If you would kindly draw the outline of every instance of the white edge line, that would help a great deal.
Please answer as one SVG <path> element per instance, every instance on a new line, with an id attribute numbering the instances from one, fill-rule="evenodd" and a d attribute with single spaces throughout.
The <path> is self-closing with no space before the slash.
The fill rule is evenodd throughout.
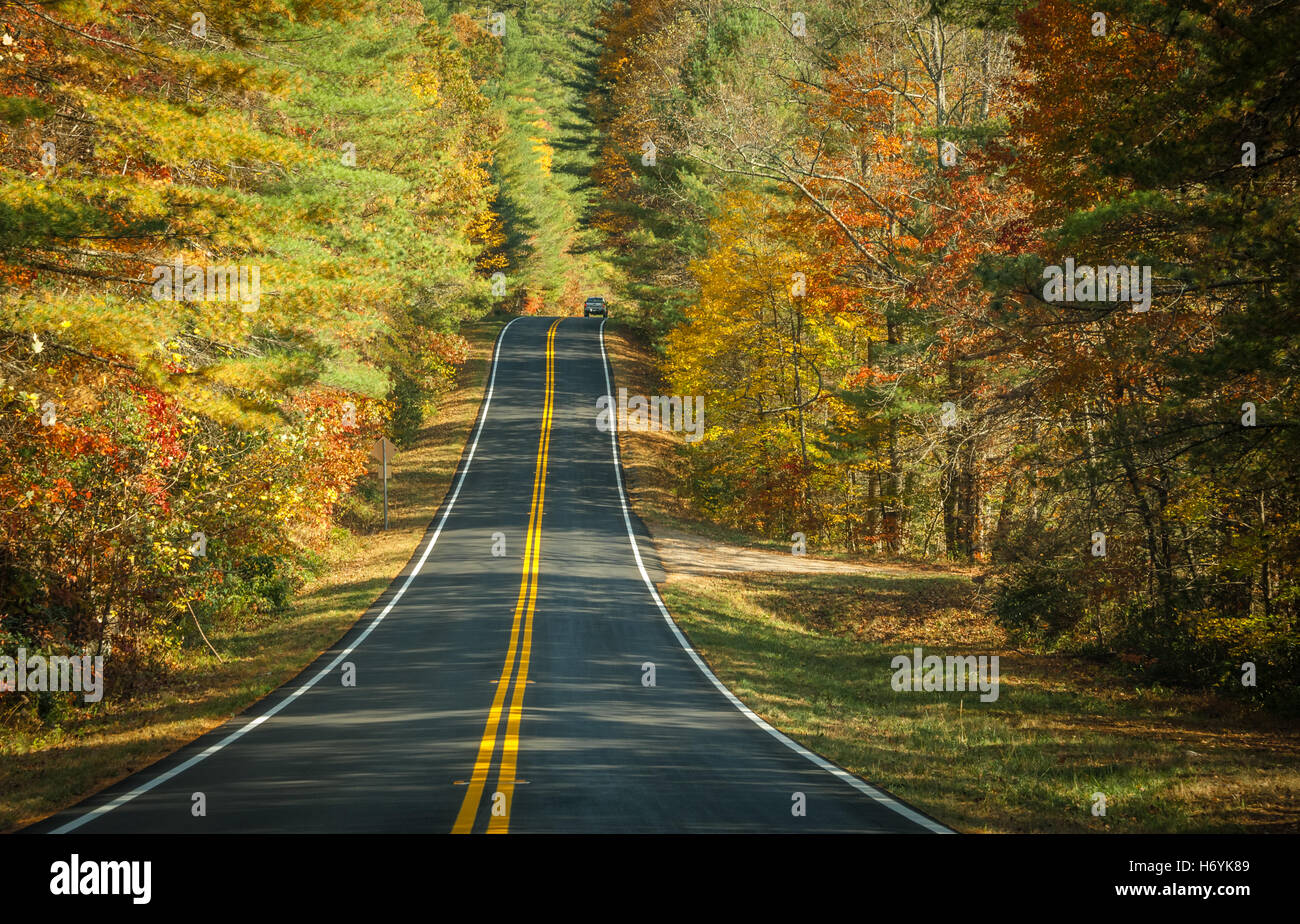
<path id="1" fill-rule="evenodd" d="M 322 670 L 266 712 L 177 766 L 104 804 L 97 807 L 53 830 L 51 834 L 67 833 L 155 788 L 191 768 L 268 720 L 330 673 L 364 641 L 384 619 L 412 583 L 427 560 L 454 506 L 468 472 L 487 418 L 494 389 L 499 354 L 507 331 L 520 318 L 515 318 L 506 324 L 498 336 L 493 356 L 492 371 L 480 418 L 461 473 L 437 527 L 428 542 L 420 558 L 396 594 L 348 648 L 341 652 Z"/>
<path id="2" fill-rule="evenodd" d="M 920 813 L 799 744 L 772 726 L 750 709 L 721 682 L 690 644 L 667 610 L 645 568 L 631 521 L 627 497 L 624 490 L 616 427 L 610 427 L 611 443 L 623 517 L 639 572 L 660 613 L 679 643 L 702 673 L 740 712 L 778 741 L 816 765 L 879 803 L 932 832 L 942 834 L 954 834 L 951 829 Z M 604 340 L 605 320 L 600 324 L 600 344 L 607 396 L 613 395 Z"/>

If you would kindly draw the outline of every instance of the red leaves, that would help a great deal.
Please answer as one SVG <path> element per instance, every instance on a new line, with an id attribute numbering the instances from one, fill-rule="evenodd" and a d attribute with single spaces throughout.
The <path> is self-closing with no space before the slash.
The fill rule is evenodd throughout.
<path id="1" fill-rule="evenodd" d="M 185 459 L 186 451 L 181 441 L 181 433 L 176 400 L 153 389 L 137 388 L 137 392 L 143 396 L 141 409 L 147 422 L 147 439 L 161 467 L 167 469 Z"/>
<path id="2" fill-rule="evenodd" d="M 74 424 L 59 421 L 52 425 L 46 426 L 34 425 L 38 438 L 49 453 L 71 459 L 86 455 L 99 455 L 112 459 L 117 470 L 125 472 L 125 467 L 119 457 L 119 447 L 109 434 L 85 430 Z M 55 462 L 53 467 L 60 463 Z"/>
<path id="3" fill-rule="evenodd" d="M 468 341 L 462 336 L 458 334 L 432 333 L 429 337 L 429 348 L 436 357 L 449 365 L 456 366 L 464 364 L 469 358 L 470 346 Z"/>

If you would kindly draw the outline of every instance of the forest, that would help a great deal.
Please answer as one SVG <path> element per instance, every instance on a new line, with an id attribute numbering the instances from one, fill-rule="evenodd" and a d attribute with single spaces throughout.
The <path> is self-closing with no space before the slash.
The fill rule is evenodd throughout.
<path id="1" fill-rule="evenodd" d="M 159 682 L 183 653 L 180 634 L 189 627 L 281 610 L 354 505 L 372 443 L 382 431 L 403 444 L 434 409 L 466 350 L 459 324 L 489 309 L 489 272 L 503 260 L 492 151 L 506 130 L 486 92 L 500 56 L 494 37 L 463 14 L 431 19 L 417 2 L 359 8 L 332 0 L 220 0 L 197 12 L 154 2 L 4 4 L 0 152 L 0 431 L 0 646 L 38 651 L 87 650 L 111 657 L 110 688 L 124 695 Z M 30 704 L 38 712 L 54 708 L 47 694 Z"/>
<path id="2" fill-rule="evenodd" d="M 594 175 L 605 197 L 593 215 L 626 275 L 643 324 L 655 332 L 674 393 L 705 396 L 707 436 L 685 450 L 687 496 L 713 519 L 774 540 L 805 533 L 810 548 L 967 562 L 982 566 L 997 623 L 1025 644 L 1127 661 L 1145 677 L 1294 705 L 1300 653 L 1297 631 L 1297 409 L 1300 102 L 1300 14 L 1295 3 L 1118 1 L 1098 8 L 1066 0 L 879 0 L 800 5 L 667 0 L 611 6 L 593 109 L 605 148 Z M 1267 684 L 1242 683 L 1248 663 L 1272 678 Z"/>
<path id="3" fill-rule="evenodd" d="M 584 293 L 606 288 L 618 320 L 653 344 L 673 394 L 703 397 L 704 438 L 681 446 L 680 494 L 703 516 L 769 540 L 805 534 L 810 551 L 979 565 L 997 622 L 1026 645 L 1124 660 L 1143 675 L 1280 707 L 1299 706 L 1300 284 L 1300 13 L 1294 0 L 1115 0 L 1099 10 L 1070 0 L 845 0 L 780 5 L 769 0 L 553 0 L 485 6 L 433 0 L 207 0 L 196 10 L 146 0 L 7 2 L 0 17 L 0 648 L 109 655 L 111 694 L 163 683 L 190 627 L 283 609 L 339 530 L 363 530 L 357 494 L 379 435 L 404 444 L 432 417 L 468 351 L 461 325 L 493 312 L 574 315 Z"/>

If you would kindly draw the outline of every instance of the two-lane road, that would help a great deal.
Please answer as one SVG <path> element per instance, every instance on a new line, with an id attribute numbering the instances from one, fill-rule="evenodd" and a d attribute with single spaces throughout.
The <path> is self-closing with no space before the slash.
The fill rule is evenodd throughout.
<path id="1" fill-rule="evenodd" d="M 712 676 L 670 619 L 654 588 L 653 547 L 627 507 L 615 435 L 596 427 L 598 397 L 614 392 L 603 344 L 603 320 L 529 317 L 514 320 L 500 336 L 481 414 L 447 498 L 403 573 L 351 632 L 298 677 L 239 716 L 166 759 L 29 830 L 98 833 L 179 832 L 943 832 L 947 828 L 796 745 L 753 715 Z M 654 664 L 655 686 L 642 684 L 645 663 Z M 195 793 L 206 799 L 206 816 L 193 815 Z M 348 665 L 355 669 L 355 686 L 342 683 Z M 807 814 L 793 813 L 800 792 Z"/>

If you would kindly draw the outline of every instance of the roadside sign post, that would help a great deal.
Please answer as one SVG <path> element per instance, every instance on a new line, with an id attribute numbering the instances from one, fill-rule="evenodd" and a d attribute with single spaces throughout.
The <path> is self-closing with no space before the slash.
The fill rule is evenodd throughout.
<path id="1" fill-rule="evenodd" d="M 388 530 L 389 519 L 388 510 L 388 461 L 396 448 L 394 444 L 385 437 L 381 437 L 373 446 L 371 456 L 381 462 L 381 474 L 383 481 L 384 525 L 383 529 Z"/>

